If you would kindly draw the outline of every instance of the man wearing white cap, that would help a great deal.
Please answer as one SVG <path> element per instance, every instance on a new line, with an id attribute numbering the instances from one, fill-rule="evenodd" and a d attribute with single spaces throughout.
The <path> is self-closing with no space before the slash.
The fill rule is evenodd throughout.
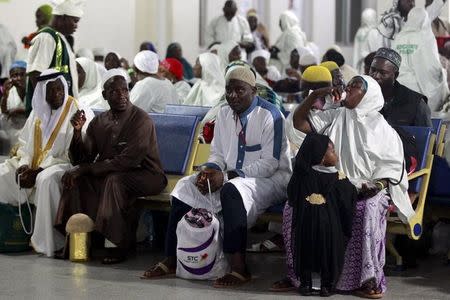
<path id="1" fill-rule="evenodd" d="M 139 80 L 132 89 L 130 95 L 130 101 L 135 105 L 147 112 L 151 112 L 164 113 L 166 104 L 179 104 L 180 100 L 175 88 L 171 82 L 158 74 L 159 64 L 159 59 L 157 54 L 149 50 L 144 50 L 137 54 L 134 59 L 134 65 L 138 80 Z"/>
<path id="2" fill-rule="evenodd" d="M 39 31 L 35 38 L 31 41 L 31 45 L 28 56 L 28 63 L 27 67 L 28 81 L 26 97 L 26 109 L 28 114 L 33 109 L 31 102 L 38 75 L 46 69 L 52 68 L 62 73 L 67 82 L 69 95 L 78 98 L 78 80 L 75 56 L 67 38 L 76 31 L 78 23 L 83 14 L 82 6 L 84 2 L 83 0 L 54 0 L 53 16 L 52 21 L 49 27 L 45 27 Z"/>
<path id="3" fill-rule="evenodd" d="M 200 208 L 213 209 L 215 213 L 221 211 L 223 216 L 224 232 L 223 249 L 225 253 L 230 255 L 231 272 L 216 280 L 213 287 L 221 288 L 235 286 L 248 282 L 251 278 L 245 259 L 247 236 L 247 229 L 253 226 L 257 219 L 269 206 L 283 201 L 291 172 L 289 149 L 285 132 L 285 120 L 278 108 L 256 95 L 256 74 L 246 64 L 230 66 L 226 73 L 226 99 L 229 104 L 221 108 L 215 123 L 215 131 L 211 146 L 211 153 L 207 163 L 202 166 L 202 170 L 199 174 L 186 177 L 179 181 L 172 192 L 172 206 L 166 238 L 165 260 L 157 264 L 143 275 L 147 278 L 155 278 L 175 273 L 177 241 L 176 230 L 178 221 L 192 208 Z"/>
<path id="4" fill-rule="evenodd" d="M 70 168 L 70 161 L 68 155 L 68 150 L 72 137 L 73 129 L 70 123 L 70 118 L 79 108 L 78 104 L 75 99 L 68 95 L 68 87 L 62 73 L 52 69 L 43 71 L 38 79 L 33 97 L 33 111 L 28 118 L 19 138 L 20 146 L 15 156 L 0 165 L 0 190 L 2 195 L 0 202 L 14 205 L 23 204 L 27 197 L 36 207 L 34 231 L 30 241 L 36 252 L 45 254 L 47 256 L 53 256 L 54 252 L 64 245 L 64 237 L 53 229 L 53 224 L 61 194 L 62 187 L 60 183 L 62 175 Z M 93 113 L 85 109 L 85 115 L 88 120 L 92 119 Z"/>
<path id="5" fill-rule="evenodd" d="M 86 213 L 94 222 L 96 231 L 106 239 L 104 245 L 108 250 L 102 262 L 106 264 L 119 263 L 125 259 L 128 251 L 134 246 L 138 217 L 137 197 L 158 194 L 165 188 L 167 181 L 161 166 L 158 150 L 155 127 L 151 119 L 146 112 L 130 103 L 127 80 L 125 71 L 121 69 L 111 69 L 105 73 L 102 81 L 103 95 L 111 109 L 96 116 L 88 126 L 85 138 L 80 135 L 86 121 L 81 113 L 77 113 L 72 119 L 74 133 L 69 151 L 72 164 L 76 166 L 66 173 L 62 179 L 64 187 L 56 218 L 55 225 L 58 230 L 65 233 L 65 226 L 69 218 L 75 213 Z"/>

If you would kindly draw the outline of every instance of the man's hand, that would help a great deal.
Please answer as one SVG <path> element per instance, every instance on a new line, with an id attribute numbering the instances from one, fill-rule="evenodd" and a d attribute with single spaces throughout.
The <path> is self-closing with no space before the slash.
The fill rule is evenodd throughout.
<path id="1" fill-rule="evenodd" d="M 208 184 L 208 178 L 210 183 L 211 193 L 215 192 L 220 189 L 223 185 L 224 178 L 222 172 L 214 169 L 208 169 L 210 168 L 203 170 L 198 174 L 197 178 L 196 185 L 201 193 L 205 195 L 209 193 Z"/>
<path id="2" fill-rule="evenodd" d="M 362 184 L 362 186 L 360 190 L 358 192 L 358 199 L 361 200 L 369 199 L 377 195 L 380 191 L 380 190 L 376 185 L 370 186 L 366 184 Z"/>
<path id="3" fill-rule="evenodd" d="M 24 167 L 28 167 L 24 170 L 20 170 L 20 173 L 18 172 L 20 168 L 16 171 L 17 177 L 21 176 L 19 181 L 19 177 L 17 180 L 21 188 L 28 188 L 26 189 L 32 188 L 35 186 L 37 175 L 43 170 L 42 168 L 36 169 L 32 169 L 27 166 Z"/>
<path id="4" fill-rule="evenodd" d="M 319 98 L 323 98 L 328 95 L 332 95 L 338 102 L 341 98 L 341 94 L 338 89 L 337 89 L 333 87 L 323 87 L 325 88 L 320 88 L 313 91 L 310 95 L 310 97 L 312 97 L 316 99 Z"/>
<path id="5" fill-rule="evenodd" d="M 71 119 L 71 123 L 74 129 L 74 131 L 79 132 L 80 132 L 86 121 L 86 119 L 85 112 L 82 110 L 77 110 L 77 112 L 73 115 Z"/>
<path id="6" fill-rule="evenodd" d="M 287 70 L 285 71 L 288 76 L 291 77 L 295 78 L 299 80 L 301 79 L 300 76 L 299 72 L 296 70 L 292 68 L 287 68 L 289 69 L 285 69 Z"/>
<path id="7" fill-rule="evenodd" d="M 81 168 L 77 167 L 74 167 L 74 168 L 66 172 L 63 176 L 61 180 L 63 185 L 63 188 L 68 189 L 72 189 L 75 187 L 77 179 L 82 175 L 82 171 Z"/>
<path id="8" fill-rule="evenodd" d="M 3 86 L 4 88 L 4 92 L 5 94 L 8 93 L 8 95 L 10 90 L 13 86 L 13 84 L 11 80 L 9 79 L 7 79 L 4 84 Z"/>

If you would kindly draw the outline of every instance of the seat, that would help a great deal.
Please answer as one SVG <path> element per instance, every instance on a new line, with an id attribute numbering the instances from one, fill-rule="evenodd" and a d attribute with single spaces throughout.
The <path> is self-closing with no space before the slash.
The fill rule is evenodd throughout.
<path id="1" fill-rule="evenodd" d="M 433 118 L 432 120 L 433 128 L 433 132 L 436 136 L 436 140 L 435 155 L 442 157 L 443 156 L 444 148 L 444 143 L 445 145 L 444 139 L 446 134 L 447 126 L 443 121 L 442 119 Z"/>
<path id="2" fill-rule="evenodd" d="M 419 169 L 407 177 L 410 184 L 409 191 L 412 192 L 418 193 L 417 205 L 415 209 L 415 215 L 409 220 L 408 224 L 402 223 L 398 217 L 388 216 L 387 232 L 391 234 L 387 240 L 387 249 L 396 259 L 397 270 L 401 270 L 403 267 L 403 263 L 402 258 L 394 246 L 393 241 L 393 236 L 401 234 L 403 235 L 407 235 L 412 239 L 417 240 L 421 237 L 422 231 L 422 226 L 424 210 L 434 157 L 433 152 L 433 146 L 435 142 L 435 136 L 432 132 L 432 128 L 422 127 L 401 127 L 415 137 L 419 151 Z"/>
<path id="3" fill-rule="evenodd" d="M 202 120 L 211 108 L 212 107 L 197 106 L 181 105 L 177 105 L 167 104 L 165 108 L 165 114 L 187 115 L 197 116 L 198 117 Z"/>
<path id="4" fill-rule="evenodd" d="M 170 206 L 170 194 L 179 179 L 193 173 L 194 158 L 197 152 L 199 143 L 197 138 L 199 129 L 199 117 L 188 115 L 178 115 L 168 114 L 150 113 L 149 115 L 152 119 L 155 125 L 156 132 L 158 143 L 159 153 L 163 169 L 168 179 L 168 183 L 166 188 L 161 194 L 154 196 L 142 197 L 145 207 L 156 210 L 169 210 Z"/>

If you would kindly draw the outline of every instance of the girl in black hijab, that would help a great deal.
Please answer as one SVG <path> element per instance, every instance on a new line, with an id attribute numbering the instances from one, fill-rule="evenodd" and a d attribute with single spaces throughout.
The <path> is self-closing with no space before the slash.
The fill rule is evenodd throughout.
<path id="1" fill-rule="evenodd" d="M 289 205 L 293 207 L 292 229 L 294 256 L 294 266 L 301 283 L 299 293 L 305 296 L 312 294 L 312 283 L 311 272 L 320 272 L 321 280 L 320 296 L 330 296 L 331 292 L 339 277 L 344 260 L 345 242 L 351 235 L 351 229 L 353 205 L 357 197 L 357 190 L 344 175 L 338 172 L 335 167 L 338 161 L 338 157 L 334 150 L 334 145 L 327 136 L 314 133 L 310 133 L 306 137 L 297 155 L 293 175 L 288 186 L 288 197 Z"/>

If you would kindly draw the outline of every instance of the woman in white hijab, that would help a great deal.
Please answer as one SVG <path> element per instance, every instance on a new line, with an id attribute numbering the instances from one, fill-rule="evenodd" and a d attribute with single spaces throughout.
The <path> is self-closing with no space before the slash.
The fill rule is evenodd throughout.
<path id="1" fill-rule="evenodd" d="M 372 49 L 371 46 L 370 35 L 371 31 L 376 30 L 377 24 L 377 14 L 375 10 L 370 8 L 366 8 L 362 13 L 361 18 L 361 26 L 356 33 L 354 41 L 354 48 L 353 55 L 354 67 L 358 70 L 360 74 L 364 74 L 364 59 L 369 53 L 378 50 L 376 49 Z"/>
<path id="2" fill-rule="evenodd" d="M 198 56 L 196 63 L 193 68 L 194 74 L 195 77 L 200 78 L 195 84 L 190 91 L 183 104 L 185 105 L 206 106 L 215 106 L 219 101 L 221 97 L 225 92 L 225 86 L 224 71 L 221 67 L 219 59 L 214 53 L 203 53 Z"/>
<path id="3" fill-rule="evenodd" d="M 225 42 L 220 44 L 216 47 L 217 51 L 217 55 L 219 56 L 222 73 L 223 75 L 228 64 L 234 61 L 243 59 L 242 56 L 243 52 L 240 47 L 238 43 L 230 40 L 230 41 Z"/>
<path id="4" fill-rule="evenodd" d="M 398 213 L 403 223 L 411 219 L 415 214 L 407 193 L 408 185 L 407 177 L 403 162 L 404 158 L 402 143 L 397 133 L 385 120 L 379 111 L 383 106 L 384 100 L 380 87 L 375 80 L 368 76 L 356 76 L 349 82 L 346 90 L 347 94 L 343 107 L 337 109 L 317 112 L 310 111 L 315 99 L 334 93 L 333 88 L 323 88 L 315 91 L 303 101 L 293 114 L 293 129 L 305 133 L 315 131 L 329 136 L 335 145 L 335 150 L 339 158 L 338 169 L 349 178 L 352 183 L 358 188 L 360 201 L 356 203 L 352 227 L 352 236 L 348 243 L 342 273 L 336 289 L 346 291 L 356 291 L 365 295 L 381 297 L 386 289 L 386 284 L 383 269 L 385 258 L 386 216 L 389 197 L 398 209 Z M 289 220 L 292 209 L 287 205 L 285 209 L 283 219 Z M 288 276 L 292 285 L 296 284 L 295 279 Z"/>
<path id="5" fill-rule="evenodd" d="M 291 52 L 295 49 L 299 47 L 303 47 L 307 45 L 307 41 L 306 34 L 300 29 L 299 21 L 297 17 L 292 11 L 289 10 L 284 12 L 280 16 L 280 26 L 282 33 L 277 40 L 274 46 L 276 48 L 279 50 L 278 54 L 278 58 L 281 63 L 283 68 L 289 68 L 289 63 Z"/>
<path id="6" fill-rule="evenodd" d="M 97 65 L 93 60 L 83 57 L 76 58 L 78 73 L 79 94 L 78 99 L 81 104 L 92 109 L 109 109 L 109 105 L 104 99 L 102 95 L 101 79 L 100 74 L 98 70 Z"/>
<path id="7" fill-rule="evenodd" d="M 411 10 L 408 16 L 408 20 L 401 31 L 397 36 L 392 44 L 392 48 L 398 52 L 402 57 L 402 63 L 400 67 L 398 81 L 402 84 L 415 91 L 425 95 L 428 99 L 428 104 L 432 112 L 438 111 L 441 108 L 443 99 L 449 94 L 446 75 L 440 63 L 438 50 L 435 38 L 431 28 L 431 22 L 425 9 L 417 7 Z"/>

